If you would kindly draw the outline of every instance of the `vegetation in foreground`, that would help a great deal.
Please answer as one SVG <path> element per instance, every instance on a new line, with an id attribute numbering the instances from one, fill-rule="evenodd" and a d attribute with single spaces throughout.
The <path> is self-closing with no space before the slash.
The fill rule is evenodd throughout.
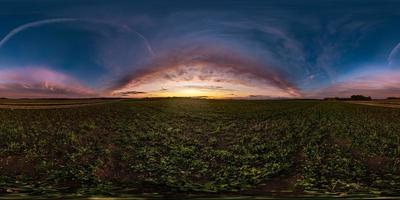
<path id="1" fill-rule="evenodd" d="M 307 192 L 328 193 L 360 193 L 394 195 L 400 194 L 400 109 L 368 106 L 336 101 L 248 101 L 173 99 L 158 100 L 128 100 L 88 106 L 57 109 L 0 109 L 0 193 L 18 193 L 41 194 L 62 193 L 105 194 L 155 192 L 164 193 L 194 193 L 199 192 L 231 194 L 235 193 L 250 194 L 299 194 Z"/>

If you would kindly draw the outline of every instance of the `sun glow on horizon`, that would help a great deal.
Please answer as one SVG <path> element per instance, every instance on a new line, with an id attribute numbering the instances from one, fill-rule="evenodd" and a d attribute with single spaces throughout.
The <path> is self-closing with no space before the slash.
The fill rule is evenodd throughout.
<path id="1" fill-rule="evenodd" d="M 179 67 L 157 71 L 144 75 L 128 84 L 119 90 L 113 92 L 114 95 L 120 95 L 139 98 L 150 97 L 191 97 L 217 99 L 232 98 L 263 97 L 294 97 L 287 89 L 281 88 L 275 85 L 253 77 L 252 75 L 240 75 L 234 74 L 227 68 L 208 68 L 202 65 L 186 67 Z"/>
<path id="2" fill-rule="evenodd" d="M 207 96 L 208 93 L 200 90 L 199 89 L 189 88 L 185 89 L 187 88 L 180 90 L 179 90 L 175 93 L 179 94 L 179 96 L 183 95 L 184 96 L 192 97 L 197 96 Z"/>
<path id="3" fill-rule="evenodd" d="M 200 98 L 215 99 L 238 98 L 246 98 L 252 96 L 275 97 L 286 97 L 287 94 L 280 90 L 273 87 L 253 87 L 239 84 L 223 82 L 197 81 L 173 81 L 165 82 L 154 80 L 156 81 L 145 84 L 140 85 L 136 87 L 128 87 L 118 91 L 114 94 L 129 94 L 124 96 L 140 98 L 151 97 L 189 97 Z"/>
<path id="4" fill-rule="evenodd" d="M 186 87 L 180 87 L 163 92 L 159 92 L 155 94 L 156 96 L 165 97 L 192 97 L 217 99 L 221 98 L 225 98 L 229 95 L 225 93 L 227 92 L 217 91 L 219 90 L 207 89 L 192 88 L 190 86 Z"/>

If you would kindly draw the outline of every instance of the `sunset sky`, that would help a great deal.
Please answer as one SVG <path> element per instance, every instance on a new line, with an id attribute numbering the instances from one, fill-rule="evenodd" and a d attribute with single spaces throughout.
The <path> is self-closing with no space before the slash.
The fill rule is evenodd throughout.
<path id="1" fill-rule="evenodd" d="M 127 97 L 156 97 L 185 96 L 213 98 L 303 98 L 344 97 L 354 94 L 361 94 L 379 98 L 400 95 L 400 1 L 370 0 L 304 1 L 208 0 L 190 1 L 165 0 L 127 1 L 85 1 L 1 0 L 0 8 L 0 97 L 20 98 Z"/>

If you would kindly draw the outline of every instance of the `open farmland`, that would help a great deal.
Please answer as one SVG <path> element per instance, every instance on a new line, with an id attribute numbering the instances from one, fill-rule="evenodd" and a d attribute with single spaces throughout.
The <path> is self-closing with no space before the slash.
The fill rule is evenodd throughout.
<path id="1" fill-rule="evenodd" d="M 354 103 L 358 104 L 374 106 L 388 107 L 393 108 L 400 108 L 400 100 L 398 99 L 384 99 L 386 100 L 382 100 L 364 101 L 349 101 L 350 103 Z"/>
<path id="2" fill-rule="evenodd" d="M 95 105 L 119 101 L 122 99 L 0 99 L 0 109 L 2 108 L 15 109 L 43 109 L 64 108 L 78 107 L 82 106 Z"/>
<path id="3" fill-rule="evenodd" d="M 176 99 L 167 99 L 123 100 L 104 103 L 88 102 L 91 106 L 71 107 L 67 109 L 57 109 L 50 107 L 61 100 L 47 100 L 50 109 L 0 109 L 0 192 L 4 194 L 26 193 L 39 195 L 48 194 L 71 193 L 112 195 L 116 192 L 138 194 L 144 193 L 213 194 L 241 194 L 264 195 L 339 194 L 400 195 L 400 109 L 353 104 L 344 102 L 304 100 L 256 101 Z M 14 99 L 13 104 L 36 104 L 37 100 L 18 102 Z"/>

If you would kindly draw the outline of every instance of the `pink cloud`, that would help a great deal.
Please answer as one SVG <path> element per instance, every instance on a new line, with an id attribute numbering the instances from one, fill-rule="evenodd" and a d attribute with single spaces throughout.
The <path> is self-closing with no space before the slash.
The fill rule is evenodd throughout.
<path id="1" fill-rule="evenodd" d="M 326 97 L 348 97 L 355 94 L 360 94 L 368 96 L 372 96 L 374 98 L 385 98 L 391 96 L 400 96 L 400 71 L 376 71 L 373 73 L 355 75 L 343 81 L 339 82 L 327 87 L 309 93 L 308 96 L 321 98 Z"/>
<path id="2" fill-rule="evenodd" d="M 30 67 L 28 68 L 4 69 L 0 71 L 0 97 L 23 98 L 46 98 L 53 97 L 57 98 L 72 97 L 84 97 L 95 96 L 95 92 L 83 86 L 72 78 L 64 74 L 44 68 L 36 68 Z"/>

